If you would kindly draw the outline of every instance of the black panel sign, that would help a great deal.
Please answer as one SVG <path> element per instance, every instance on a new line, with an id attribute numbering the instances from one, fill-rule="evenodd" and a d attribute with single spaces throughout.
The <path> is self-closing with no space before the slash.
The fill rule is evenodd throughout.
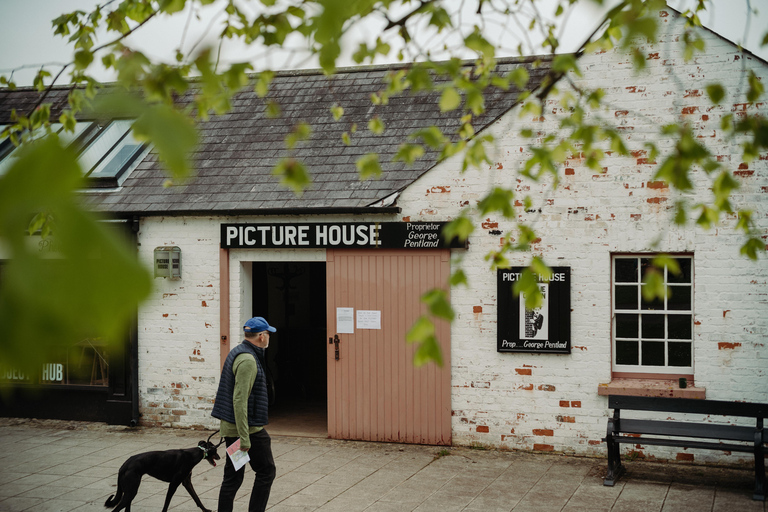
<path id="1" fill-rule="evenodd" d="M 571 353 L 570 332 L 570 267 L 551 267 L 552 274 L 548 276 L 538 275 L 539 286 L 544 296 L 543 302 L 539 309 L 529 310 L 524 307 L 525 299 L 524 294 L 514 297 L 513 286 L 525 267 L 513 267 L 508 269 L 498 269 L 497 275 L 498 310 L 497 317 L 498 324 L 497 343 L 497 352 Z"/>
<path id="2" fill-rule="evenodd" d="M 441 235 L 446 222 L 393 222 L 381 223 L 373 222 L 345 223 L 321 223 L 221 224 L 221 248 L 346 248 L 427 249 L 466 248 L 466 244 L 454 239 L 450 244 L 446 244 Z"/>

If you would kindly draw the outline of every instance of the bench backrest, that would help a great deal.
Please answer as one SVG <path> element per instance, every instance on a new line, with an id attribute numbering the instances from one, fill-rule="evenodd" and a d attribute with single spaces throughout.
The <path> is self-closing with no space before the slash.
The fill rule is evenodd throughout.
<path id="1" fill-rule="evenodd" d="M 609 408 L 613 409 L 628 410 L 656 411 L 733 416 L 759 418 L 768 418 L 768 403 L 756 403 L 693 399 L 688 398 L 648 397 L 609 395 Z"/>

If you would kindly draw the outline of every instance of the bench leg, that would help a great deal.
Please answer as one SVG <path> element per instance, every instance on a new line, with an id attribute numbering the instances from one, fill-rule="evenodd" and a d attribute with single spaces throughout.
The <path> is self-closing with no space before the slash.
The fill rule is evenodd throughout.
<path id="1" fill-rule="evenodd" d="M 607 474 L 604 480 L 604 486 L 614 486 L 619 477 L 625 472 L 625 469 L 621 462 L 620 453 L 620 445 L 615 439 L 613 420 L 609 418 L 608 423 L 607 435 L 605 440 L 607 444 L 608 465 Z"/>
<path id="2" fill-rule="evenodd" d="M 765 461 L 765 456 L 763 446 L 763 437 L 762 433 L 759 429 L 755 434 L 755 444 L 754 448 L 755 458 L 755 491 L 753 496 L 753 500 L 766 501 L 766 484 Z"/>

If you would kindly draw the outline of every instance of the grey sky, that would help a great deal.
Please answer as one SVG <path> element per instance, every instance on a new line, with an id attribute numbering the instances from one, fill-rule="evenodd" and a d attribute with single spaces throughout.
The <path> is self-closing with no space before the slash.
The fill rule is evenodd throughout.
<path id="1" fill-rule="evenodd" d="M 93 0 L 0 0 L 0 17 L 3 21 L 3 29 L 0 33 L 0 74 L 8 76 L 14 69 L 14 79 L 18 85 L 29 85 L 37 68 L 44 63 L 53 74 L 58 71 L 60 65 L 71 60 L 71 49 L 67 47 L 63 38 L 54 37 L 50 21 L 60 14 L 78 9 L 88 11 L 99 2 Z M 197 43 L 197 50 L 216 41 L 217 29 L 208 30 L 214 17 L 221 9 L 219 4 L 193 13 L 189 28 L 185 31 L 189 13 L 154 20 L 129 40 L 129 44 L 155 58 L 171 61 L 177 48 L 182 44 L 187 51 Z M 743 45 L 763 58 L 768 59 L 768 47 L 760 48 L 759 44 L 768 29 L 768 0 L 749 0 L 751 7 L 760 11 L 759 15 L 750 19 L 749 39 L 744 41 L 748 0 L 716 0 L 711 11 L 701 20 L 716 32 Z M 304 60 L 295 54 L 267 53 L 227 41 L 222 50 L 222 60 L 235 62 L 246 60 L 258 62 L 258 68 L 317 67 L 316 62 Z M 562 36 L 566 44 L 564 51 L 571 51 L 592 31 L 599 16 L 594 7 L 581 10 L 569 20 L 569 31 Z M 681 9 L 693 3 L 693 0 L 670 0 L 670 5 Z M 368 37 L 381 31 L 375 28 L 357 32 L 351 37 Z M 110 80 L 110 75 L 96 74 L 101 80 Z M 341 61 L 341 65 L 352 65 L 351 60 Z M 513 48 L 518 42 L 504 45 Z"/>

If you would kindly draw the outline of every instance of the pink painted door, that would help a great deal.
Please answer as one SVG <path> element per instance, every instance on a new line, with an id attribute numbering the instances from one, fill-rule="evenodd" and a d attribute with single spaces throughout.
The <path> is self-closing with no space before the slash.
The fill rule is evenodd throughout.
<path id="1" fill-rule="evenodd" d="M 415 347 L 405 342 L 405 335 L 418 317 L 427 310 L 420 300 L 422 293 L 436 287 L 445 288 L 449 274 L 449 251 L 435 250 L 411 251 L 395 250 L 327 250 L 328 343 L 327 348 L 328 387 L 328 433 L 331 438 L 439 445 L 451 445 L 450 354 L 450 327 L 448 322 L 438 322 L 437 336 L 442 348 L 444 363 L 442 368 L 433 363 L 417 368 L 411 363 Z M 339 333 L 337 326 L 337 308 L 354 308 L 356 318 L 358 310 L 380 312 L 381 329 L 359 329 L 355 320 L 354 333 Z M 334 337 L 339 339 L 337 361 Z"/>

